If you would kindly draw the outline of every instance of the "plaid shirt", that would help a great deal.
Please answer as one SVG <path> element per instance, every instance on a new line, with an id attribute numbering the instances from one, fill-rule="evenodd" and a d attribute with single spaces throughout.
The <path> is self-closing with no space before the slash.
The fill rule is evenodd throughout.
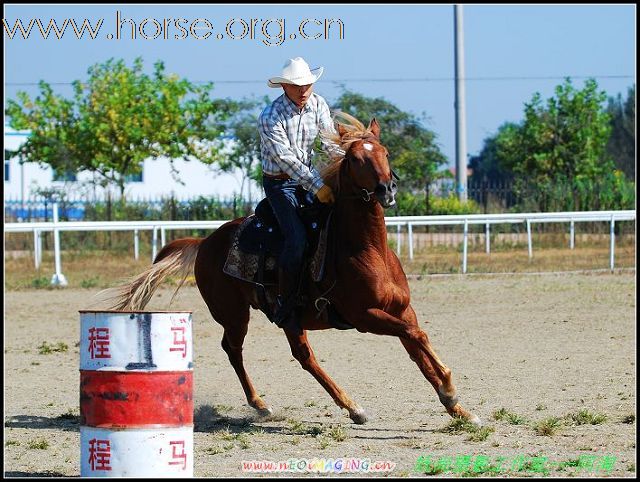
<path id="1" fill-rule="evenodd" d="M 284 93 L 264 109 L 259 118 L 259 129 L 261 140 L 261 155 L 263 172 L 270 175 L 288 174 L 291 178 L 299 182 L 303 188 L 315 194 L 323 185 L 323 181 L 319 173 L 311 163 L 314 155 L 313 146 L 314 142 L 320 130 L 335 130 L 327 102 L 320 96 L 313 92 L 301 111 Z M 340 154 L 345 153 L 341 150 L 321 139 L 323 150 Z"/>

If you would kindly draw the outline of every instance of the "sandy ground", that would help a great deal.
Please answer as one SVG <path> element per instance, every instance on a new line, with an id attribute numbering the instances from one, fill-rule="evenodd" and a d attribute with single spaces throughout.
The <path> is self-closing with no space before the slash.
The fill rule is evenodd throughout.
<path id="1" fill-rule="evenodd" d="M 411 281 L 413 306 L 441 359 L 452 369 L 462 404 L 477 414 L 492 431 L 484 440 L 472 441 L 470 432 L 441 432 L 451 421 L 432 389 L 396 339 L 347 331 L 312 332 L 309 339 L 322 366 L 371 416 L 366 425 L 354 425 L 313 378 L 292 357 L 284 335 L 260 313 L 254 311 L 244 351 L 246 365 L 256 387 L 276 413 L 271 419 L 259 419 L 246 403 L 241 387 L 220 345 L 222 330 L 211 318 L 195 287 L 185 287 L 171 308 L 194 310 L 195 368 L 195 476 L 223 477 L 266 476 L 242 472 L 241 460 L 269 460 L 349 458 L 396 463 L 391 476 L 424 477 L 425 461 L 472 461 L 465 475 L 481 475 L 482 461 L 487 461 L 499 476 L 544 475 L 540 468 L 544 462 L 550 476 L 635 476 L 636 466 L 636 413 L 636 308 L 635 273 L 614 274 L 525 275 L 488 277 L 434 277 Z M 4 468 L 6 476 L 79 476 L 79 347 L 79 309 L 96 308 L 90 301 L 96 290 L 42 290 L 5 292 L 4 357 Z M 533 426 L 544 419 L 575 414 L 581 409 L 606 416 L 604 423 L 575 425 L 563 419 L 557 432 L 549 436 L 538 435 Z M 159 292 L 148 309 L 167 309 L 171 288 Z M 51 345 L 66 343 L 69 351 L 40 354 L 38 348 L 45 341 Z M 518 416 L 509 421 L 493 419 L 494 412 L 503 408 Z M 440 475 L 459 475 L 463 469 L 445 465 Z"/>

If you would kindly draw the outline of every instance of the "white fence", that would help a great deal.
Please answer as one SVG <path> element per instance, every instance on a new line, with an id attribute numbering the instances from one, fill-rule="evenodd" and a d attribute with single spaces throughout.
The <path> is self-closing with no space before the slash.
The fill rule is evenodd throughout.
<path id="1" fill-rule="evenodd" d="M 599 211 L 577 212 L 499 214 L 415 216 L 385 217 L 386 226 L 396 226 L 397 238 L 396 253 L 401 254 L 401 232 L 403 225 L 407 228 L 409 258 L 413 260 L 413 227 L 429 225 L 463 225 L 463 243 L 462 272 L 467 273 L 468 225 L 485 225 L 486 252 L 490 254 L 490 224 L 526 224 L 529 259 L 533 256 L 531 225 L 535 223 L 570 223 L 570 249 L 575 247 L 575 222 L 610 222 L 610 270 L 614 269 L 615 240 L 614 229 L 616 221 L 636 221 L 636 210 L 624 211 Z M 36 270 L 40 266 L 42 258 L 42 244 L 41 233 L 46 231 L 54 233 L 54 248 L 55 272 L 50 283 L 63 286 L 67 284 L 61 268 L 60 231 L 133 231 L 134 254 L 136 260 L 139 256 L 139 232 L 145 230 L 152 231 L 152 261 L 158 252 L 158 233 L 162 247 L 165 243 L 165 230 L 186 229 L 216 229 L 228 221 L 164 221 L 90 222 L 59 222 L 57 205 L 54 205 L 52 222 L 18 223 L 8 223 L 4 225 L 4 233 L 32 232 L 34 237 L 34 254 Z"/>

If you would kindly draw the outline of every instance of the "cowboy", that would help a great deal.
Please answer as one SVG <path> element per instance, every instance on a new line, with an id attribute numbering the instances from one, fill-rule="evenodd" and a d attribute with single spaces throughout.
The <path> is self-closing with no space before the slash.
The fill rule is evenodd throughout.
<path id="1" fill-rule="evenodd" d="M 321 130 L 334 130 L 329 108 L 325 100 L 313 91 L 313 85 L 323 73 L 323 66 L 312 70 L 303 58 L 297 57 L 286 62 L 280 76 L 270 78 L 267 85 L 272 88 L 283 87 L 284 93 L 263 110 L 258 121 L 261 140 L 261 154 L 264 190 L 285 238 L 282 252 L 278 260 L 279 274 L 279 288 L 278 303 L 273 320 L 279 328 L 296 324 L 294 311 L 306 244 L 306 230 L 296 210 L 310 192 L 322 203 L 334 203 L 334 194 L 331 188 L 325 184 L 319 172 L 312 164 L 314 153 L 312 146 Z M 322 149 L 335 156 L 336 148 L 325 142 L 321 136 Z"/>

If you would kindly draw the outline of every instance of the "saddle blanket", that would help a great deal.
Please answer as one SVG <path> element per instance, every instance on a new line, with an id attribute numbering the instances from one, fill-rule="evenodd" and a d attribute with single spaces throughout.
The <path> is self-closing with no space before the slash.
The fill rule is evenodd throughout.
<path id="1" fill-rule="evenodd" d="M 224 273 L 241 280 L 264 286 L 277 285 L 277 262 L 274 251 L 264 253 L 264 273 L 262 273 L 262 283 L 259 279 L 260 275 L 259 270 L 260 254 L 246 252 L 241 249 L 241 238 L 246 228 L 254 228 L 254 224 L 262 222 L 254 215 L 250 215 L 239 226 L 230 249 L 223 269 Z M 329 220 L 320 232 L 318 244 L 309 263 L 309 273 L 314 283 L 322 280 L 326 258 Z"/>

